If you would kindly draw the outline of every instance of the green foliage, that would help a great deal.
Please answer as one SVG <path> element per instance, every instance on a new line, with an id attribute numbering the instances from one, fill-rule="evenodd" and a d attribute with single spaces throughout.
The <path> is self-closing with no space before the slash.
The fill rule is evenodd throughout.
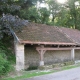
<path id="1" fill-rule="evenodd" d="M 80 29 L 80 17 L 79 19 L 80 15 L 80 0 L 67 0 L 67 2 L 63 4 L 58 3 L 57 0 L 1 0 L 0 5 L 0 17 L 3 13 L 7 14 L 8 13 L 14 15 L 18 15 L 20 18 L 29 20 L 33 22 L 46 24 L 51 25 L 61 26 L 73 28 Z M 40 5 L 36 4 L 39 2 L 39 4 L 43 3 L 47 4 L 47 7 L 37 7 Z M 76 6 L 76 2 L 78 3 Z"/>
<path id="2" fill-rule="evenodd" d="M 50 12 L 47 8 L 40 8 L 39 11 L 40 15 L 41 23 L 46 24 L 47 24 L 49 20 Z"/>
<path id="3" fill-rule="evenodd" d="M 38 18 L 40 17 L 38 13 L 38 11 L 36 7 L 30 7 L 28 10 L 26 9 L 21 10 L 20 13 L 20 17 L 25 19 L 30 20 L 34 22 L 39 22 L 40 19 Z"/>
<path id="4" fill-rule="evenodd" d="M 79 11 L 80 7 L 80 0 L 67 0 L 67 2 L 63 4 L 57 2 L 57 0 L 46 0 L 45 2 L 48 6 L 48 8 L 50 12 L 49 15 L 52 17 L 49 18 L 47 23 L 44 24 L 48 24 L 51 25 L 62 26 L 72 28 L 80 29 L 80 26 L 79 28 L 80 24 L 80 17 L 79 19 L 80 15 L 80 9 Z M 47 17 L 46 16 L 44 21 L 46 21 Z M 45 11 L 41 11 L 42 13 Z"/>
<path id="5" fill-rule="evenodd" d="M 14 68 L 11 66 L 11 63 L 15 62 L 15 60 L 14 62 L 15 58 L 11 51 L 6 47 L 6 44 L 3 44 L 1 40 L 0 43 L 0 76 L 6 74 L 10 71 L 12 71 L 10 70 Z"/>
<path id="6" fill-rule="evenodd" d="M 4 41 L 5 39 L 4 37 L 4 39 L 2 42 L 0 39 L 0 54 L 5 56 L 3 57 L 7 59 L 7 61 L 8 61 L 13 64 L 14 62 L 15 64 L 15 55 L 13 51 L 11 45 L 12 47 L 12 43 L 10 42 L 7 43 Z M 7 40 L 12 39 L 7 37 L 8 39 L 6 39 L 6 41 L 9 41 Z"/>
<path id="7" fill-rule="evenodd" d="M 13 29 L 17 31 L 21 31 L 21 28 L 24 26 L 26 26 L 28 21 L 27 20 L 23 20 L 18 17 L 19 16 L 14 16 L 7 14 L 5 15 L 4 13 L 3 17 L 0 18 L 0 37 L 1 39 L 4 35 L 4 33 L 8 34 L 8 35 L 12 34 L 14 37 L 14 34 Z"/>
<path id="8" fill-rule="evenodd" d="M 4 52 L 6 52 L 0 49 L 0 76 L 5 74 L 10 71 L 11 67 L 9 61 L 8 62 L 5 54 Z"/>

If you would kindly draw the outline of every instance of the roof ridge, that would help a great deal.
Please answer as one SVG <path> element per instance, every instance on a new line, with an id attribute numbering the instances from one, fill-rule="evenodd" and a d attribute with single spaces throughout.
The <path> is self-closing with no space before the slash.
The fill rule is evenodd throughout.
<path id="1" fill-rule="evenodd" d="M 69 36 L 68 35 L 68 34 L 63 32 L 61 28 L 57 27 L 57 28 L 61 33 L 65 33 L 64 34 L 68 39 L 74 43 L 78 43 L 74 40 Z"/>

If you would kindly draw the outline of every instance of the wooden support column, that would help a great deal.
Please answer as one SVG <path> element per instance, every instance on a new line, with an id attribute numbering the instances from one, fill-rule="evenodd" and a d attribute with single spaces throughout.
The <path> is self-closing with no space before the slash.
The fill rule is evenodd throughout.
<path id="1" fill-rule="evenodd" d="M 44 65 L 44 53 L 47 51 L 42 49 L 45 47 L 43 46 L 42 45 L 40 50 L 36 49 L 40 55 L 40 61 L 39 65 L 42 66 Z"/>
<path id="2" fill-rule="evenodd" d="M 75 48 L 71 49 L 71 60 L 74 60 L 75 58 L 75 49 L 73 49 Z"/>
<path id="3" fill-rule="evenodd" d="M 43 66 L 44 64 L 44 56 L 45 50 L 41 50 L 40 53 L 40 66 Z"/>
<path id="4" fill-rule="evenodd" d="M 24 61 L 25 63 L 24 58 L 24 45 L 23 44 L 15 43 L 15 47 L 16 59 L 16 70 L 19 71 L 23 69 L 24 69 L 24 64 L 25 66 Z"/>

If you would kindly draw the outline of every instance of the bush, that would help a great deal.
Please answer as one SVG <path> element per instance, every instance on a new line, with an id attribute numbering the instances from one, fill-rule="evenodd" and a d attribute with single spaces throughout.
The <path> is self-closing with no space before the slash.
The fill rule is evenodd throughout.
<path id="1" fill-rule="evenodd" d="M 13 69 L 12 65 L 11 67 L 11 61 L 12 63 L 11 57 L 14 57 L 10 55 L 11 53 L 9 49 L 8 51 L 8 49 L 4 44 L 0 42 L 0 76 L 1 76 L 8 73 L 11 69 Z"/>
<path id="2" fill-rule="evenodd" d="M 0 52 L 0 76 L 5 74 L 10 71 L 11 67 L 9 62 L 8 62 L 6 58 L 4 58 L 5 53 L 3 56 Z"/>

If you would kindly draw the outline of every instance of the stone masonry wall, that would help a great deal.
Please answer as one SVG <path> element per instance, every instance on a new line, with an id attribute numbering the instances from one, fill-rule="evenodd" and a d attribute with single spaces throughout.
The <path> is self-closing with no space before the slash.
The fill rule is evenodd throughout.
<path id="1" fill-rule="evenodd" d="M 63 50 L 65 51 L 59 51 L 61 50 L 57 51 L 53 50 L 55 51 L 47 51 L 44 55 L 44 60 L 45 64 L 50 64 L 62 62 L 71 60 L 71 51 L 69 50 L 70 51 Z"/>
<path id="2" fill-rule="evenodd" d="M 75 50 L 75 60 L 80 60 L 80 50 Z"/>
<path id="3" fill-rule="evenodd" d="M 44 64 L 52 64 L 58 62 L 62 62 L 71 60 L 71 50 L 66 51 L 68 50 L 60 51 L 61 50 L 57 51 L 53 50 L 55 51 L 46 51 L 44 55 Z M 40 60 L 40 56 L 38 52 L 37 51 L 35 46 L 26 46 L 25 49 L 25 63 L 26 67 L 32 66 L 39 65 Z"/>
<path id="4" fill-rule="evenodd" d="M 59 51 L 61 50 L 57 51 L 55 50 L 53 51 L 46 51 L 44 55 L 44 64 L 51 64 L 56 63 L 63 62 L 71 60 L 71 50 L 63 50 Z M 39 65 L 40 60 L 40 56 L 38 52 L 37 51 L 35 46 L 29 46 L 25 47 L 25 63 L 26 67 Z M 75 50 L 75 60 L 80 60 L 80 50 Z"/>
<path id="5" fill-rule="evenodd" d="M 26 47 L 25 48 L 25 64 L 26 68 L 30 66 L 37 66 L 39 63 L 40 58 L 39 60 L 39 54 L 34 46 L 28 46 Z"/>

